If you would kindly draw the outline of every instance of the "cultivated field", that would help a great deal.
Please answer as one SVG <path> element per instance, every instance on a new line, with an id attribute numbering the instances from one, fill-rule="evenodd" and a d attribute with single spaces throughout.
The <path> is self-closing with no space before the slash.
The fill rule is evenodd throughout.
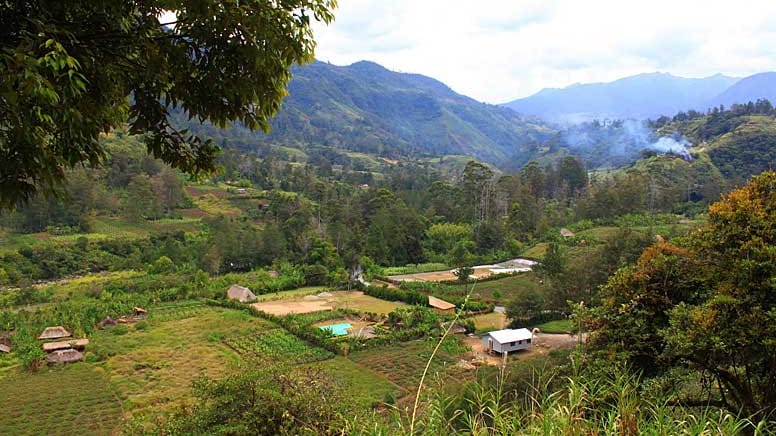
<path id="1" fill-rule="evenodd" d="M 0 435 L 74 435 L 83 434 L 106 435 L 113 434 L 120 422 L 122 411 L 120 402 L 114 393 L 110 382 L 101 369 L 82 363 L 62 368 L 44 369 L 38 373 L 21 373 L 4 379 L 0 391 Z"/>
<path id="2" fill-rule="evenodd" d="M 382 348 L 363 351 L 351 354 L 350 358 L 355 362 L 381 375 L 405 390 L 405 394 L 409 393 L 416 389 L 426 364 L 437 342 L 426 340 L 417 340 L 409 342 L 391 345 Z M 455 367 L 456 358 L 466 352 L 466 348 L 458 344 L 458 338 L 449 338 L 437 354 L 431 365 L 428 379 L 430 383 L 435 377 L 443 375 L 459 374 L 460 370 Z"/>
<path id="3" fill-rule="evenodd" d="M 291 314 L 299 314 L 337 309 L 340 308 L 373 313 L 386 314 L 405 305 L 404 303 L 387 301 L 368 296 L 358 291 L 332 291 L 330 297 L 320 297 L 313 295 L 280 300 L 265 301 L 252 304 L 256 309 L 275 315 L 281 316 Z"/>
<path id="4" fill-rule="evenodd" d="M 155 414 L 189 395 L 191 383 L 198 376 L 220 377 L 237 367 L 241 360 L 237 354 L 221 342 L 226 338 L 253 335 L 259 332 L 275 328 L 274 324 L 251 316 L 244 312 L 210 307 L 194 302 L 182 302 L 149 308 L 149 319 L 128 328 L 121 325 L 96 332 L 87 351 L 87 359 L 104 360 L 103 364 L 111 383 L 128 414 Z"/>

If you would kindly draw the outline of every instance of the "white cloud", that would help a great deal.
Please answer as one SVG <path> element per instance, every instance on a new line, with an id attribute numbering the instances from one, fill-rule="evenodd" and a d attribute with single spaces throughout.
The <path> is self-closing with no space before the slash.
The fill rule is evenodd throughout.
<path id="1" fill-rule="evenodd" d="M 343 65 L 362 60 L 374 61 L 394 70 L 424 74 L 443 81 L 457 91 L 483 101 L 498 103 L 529 95 L 545 87 L 563 87 L 574 83 L 601 82 L 643 72 L 662 71 L 689 77 L 700 77 L 721 73 L 739 76 L 776 69 L 776 2 L 749 0 L 729 1 L 671 0 L 631 1 L 625 0 L 517 0 L 476 2 L 455 0 L 340 0 L 335 22 L 331 26 L 316 25 L 317 59 Z"/>

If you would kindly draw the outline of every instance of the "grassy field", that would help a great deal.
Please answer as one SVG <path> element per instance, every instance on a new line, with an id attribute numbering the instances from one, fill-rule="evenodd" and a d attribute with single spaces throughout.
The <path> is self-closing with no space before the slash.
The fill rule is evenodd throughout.
<path id="1" fill-rule="evenodd" d="M 499 330 L 507 327 L 509 323 L 504 313 L 492 312 L 487 314 L 477 315 L 471 318 L 473 320 L 475 327 L 477 333 L 482 333 L 494 330 Z"/>
<path id="2" fill-rule="evenodd" d="M 444 263 L 425 263 L 423 264 L 410 264 L 402 266 L 384 268 L 383 273 L 384 276 L 411 274 L 439 271 L 448 270 L 451 268 Z"/>
<path id="3" fill-rule="evenodd" d="M 251 335 L 277 327 L 272 324 L 241 311 L 206 307 L 194 304 L 169 304 L 158 308 L 150 307 L 148 320 L 127 329 L 120 326 L 96 332 L 91 339 L 88 361 L 97 358 L 106 359 L 100 365 L 104 368 L 126 411 L 130 414 L 155 414 L 189 394 L 191 381 L 201 375 L 219 377 L 238 367 L 241 360 L 237 354 L 222 343 L 224 338 Z"/>
<path id="4" fill-rule="evenodd" d="M 571 320 L 564 319 L 566 320 L 556 320 L 547 322 L 537 326 L 543 333 L 555 333 L 560 334 L 570 332 L 575 332 L 577 329 L 577 324 Z"/>
<path id="5" fill-rule="evenodd" d="M 325 291 L 330 288 L 323 286 L 309 286 L 296 289 L 265 294 L 257 295 L 256 301 L 270 301 L 301 297 L 309 295 L 314 295 Z"/>
<path id="6" fill-rule="evenodd" d="M 399 308 L 408 306 L 402 302 L 388 301 L 365 295 L 358 293 L 343 293 L 335 299 L 334 309 L 340 308 L 359 311 L 360 312 L 368 312 L 382 314 L 387 314 Z"/>
<path id="7" fill-rule="evenodd" d="M 21 373 L 3 380 L 0 396 L 0 404 L 2 408 L 0 415 L 0 435 L 64 435 L 87 434 L 105 435 L 114 434 L 120 421 L 122 412 L 120 402 L 115 396 L 110 382 L 102 369 L 82 363 L 60 368 L 44 369 L 38 373 Z"/>
<path id="8" fill-rule="evenodd" d="M 538 275 L 532 272 L 527 272 L 498 279 L 465 284 L 460 284 L 451 285 L 444 290 L 434 291 L 438 296 L 451 295 L 458 297 L 463 297 L 471 290 L 473 300 L 478 300 L 499 305 L 504 305 L 513 299 L 517 291 L 524 289 L 535 290 L 540 292 L 544 291 Z"/>

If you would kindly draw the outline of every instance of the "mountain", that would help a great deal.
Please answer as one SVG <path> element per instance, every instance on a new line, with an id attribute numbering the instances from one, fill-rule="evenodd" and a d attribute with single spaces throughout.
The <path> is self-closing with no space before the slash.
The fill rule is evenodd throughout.
<path id="1" fill-rule="evenodd" d="M 664 73 L 649 73 L 628 77 L 607 83 L 579 84 L 560 89 L 545 89 L 529 97 L 512 101 L 503 105 L 523 114 L 536 116 L 546 120 L 565 122 L 589 121 L 593 119 L 625 119 L 629 118 L 642 119 L 674 114 L 681 110 L 703 107 L 714 98 L 736 83 L 739 79 L 718 74 L 707 78 L 683 78 Z"/>
<path id="2" fill-rule="evenodd" d="M 524 144 L 543 140 L 553 133 L 552 129 L 537 119 L 520 115 L 507 108 L 482 103 L 456 93 L 439 81 L 421 75 L 392 72 L 375 63 L 363 61 L 347 66 L 337 66 L 320 62 L 294 68 L 288 95 L 272 124 L 272 133 L 251 132 L 239 125 L 221 131 L 209 125 L 200 127 L 187 123 L 189 129 L 212 137 L 218 144 L 248 149 L 271 145 L 289 146 L 301 149 L 320 146 L 369 153 L 389 157 L 463 154 L 488 162 L 497 163 L 512 155 Z"/>
<path id="3" fill-rule="evenodd" d="M 776 104 L 776 72 L 766 72 L 753 75 L 742 79 L 734 84 L 711 100 L 710 100 L 706 107 L 713 107 L 721 105 L 730 106 L 735 103 L 741 104 L 760 99 L 766 99 Z"/>

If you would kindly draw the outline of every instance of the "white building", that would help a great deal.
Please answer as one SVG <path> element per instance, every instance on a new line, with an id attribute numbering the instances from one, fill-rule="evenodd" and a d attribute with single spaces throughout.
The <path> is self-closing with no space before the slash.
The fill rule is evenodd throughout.
<path id="1" fill-rule="evenodd" d="M 484 349 L 489 352 L 506 353 L 531 348 L 532 336 L 531 331 L 525 328 L 520 329 L 507 329 L 489 332 L 482 335 L 483 345 Z"/>

